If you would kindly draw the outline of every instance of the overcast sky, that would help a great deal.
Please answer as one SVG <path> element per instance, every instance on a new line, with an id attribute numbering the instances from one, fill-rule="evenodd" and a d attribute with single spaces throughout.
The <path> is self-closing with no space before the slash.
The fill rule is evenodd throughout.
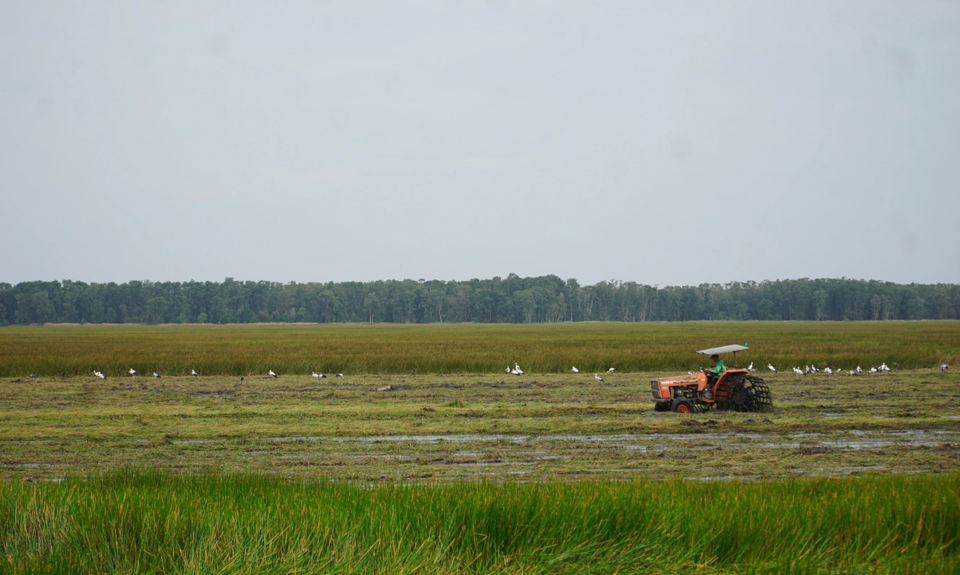
<path id="1" fill-rule="evenodd" d="M 67 279 L 94 282 L 215 280 L 338 281 L 392 279 L 462 279 L 553 274 L 590 284 L 609 278 L 664 286 L 825 276 L 908 282 L 960 282 L 960 1 L 785 2 L 387 1 L 64 2 L 0 0 L 0 282 Z"/>

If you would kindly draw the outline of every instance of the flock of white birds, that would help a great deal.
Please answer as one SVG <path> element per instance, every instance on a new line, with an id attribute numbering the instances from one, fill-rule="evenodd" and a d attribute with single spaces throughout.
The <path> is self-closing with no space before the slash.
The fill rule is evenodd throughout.
<path id="1" fill-rule="evenodd" d="M 859 365 L 853 370 L 834 369 L 828 366 L 822 369 L 812 365 L 808 365 L 802 368 L 793 366 L 792 370 L 796 375 L 801 376 L 818 373 L 824 373 L 830 375 L 846 375 L 855 376 L 865 372 Z M 891 368 L 884 362 L 878 366 L 869 368 L 866 373 L 890 372 Z M 507 367 L 504 373 L 523 376 L 524 372 L 516 362 L 514 367 Z M 322 373 L 312 372 L 312 377 L 316 379 L 324 379 L 328 376 Z M 101 379 L 107 379 L 101 371 L 95 370 L 92 374 Z M 273 370 L 269 370 L 267 375 L 275 380 L 278 376 Z M 949 364 L 942 363 L 940 367 L 941 373 L 949 369 Z M 768 363 L 768 370 L 774 373 L 779 372 L 773 365 Z M 130 376 L 137 376 L 138 372 L 131 367 L 128 371 Z M 752 362 L 746 368 L 751 372 L 756 372 Z M 600 375 L 594 374 L 595 379 L 599 382 L 605 381 Z M 575 365 L 570 369 L 574 373 L 581 373 Z M 613 373 L 617 371 L 615 367 L 610 367 L 606 373 Z M 161 375 L 155 371 L 151 374 L 155 378 L 160 379 Z M 191 369 L 191 375 L 195 377 L 199 375 L 195 369 Z M 344 373 L 337 373 L 335 377 L 344 378 Z M 241 376 L 241 381 L 245 380 Z"/>
<path id="2" fill-rule="evenodd" d="M 813 365 L 808 365 L 803 367 L 791 367 L 792 371 L 799 376 L 803 376 L 811 374 L 822 373 L 830 375 L 842 375 L 857 376 L 865 372 L 858 364 L 855 369 L 847 370 L 837 368 L 825 367 L 821 369 Z M 867 373 L 874 373 L 889 372 L 893 370 L 884 362 L 878 366 L 870 367 Z M 779 372 L 772 364 L 768 364 L 768 369 L 774 373 Z M 941 364 L 941 371 L 945 371 L 949 366 L 946 364 Z M 751 372 L 755 371 L 752 361 L 748 368 Z M 894 362 L 894 366 L 898 365 Z"/>
<path id="3" fill-rule="evenodd" d="M 94 370 L 93 375 L 101 379 L 106 379 L 105 374 L 98 370 Z M 312 377 L 319 379 L 324 379 L 328 377 L 325 374 L 313 372 Z M 279 375 L 272 370 L 268 370 L 267 376 L 274 379 L 276 379 Z M 135 369 L 131 368 L 127 371 L 130 376 L 137 376 L 138 372 Z M 163 377 L 158 372 L 154 371 L 151 377 L 159 379 Z M 199 377 L 199 373 L 195 369 L 191 369 L 191 375 L 195 377 Z M 344 377 L 343 373 L 337 373 L 336 377 L 340 378 Z M 242 376 L 240 379 L 241 382 L 246 379 Z M 30 377 L 34 377 L 32 373 Z"/>

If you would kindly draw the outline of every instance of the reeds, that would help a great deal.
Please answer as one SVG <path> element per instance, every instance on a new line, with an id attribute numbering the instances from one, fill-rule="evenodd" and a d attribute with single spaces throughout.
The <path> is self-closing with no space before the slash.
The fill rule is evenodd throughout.
<path id="1" fill-rule="evenodd" d="M 960 473 L 939 476 L 774 480 L 759 482 L 659 482 L 508 484 L 398 485 L 372 488 L 351 484 L 326 482 L 306 483 L 259 475 L 185 477 L 160 473 L 124 471 L 89 480 L 67 480 L 59 484 L 29 484 L 17 481 L 0 484 L 0 537 L 6 557 L 0 557 L 0 572 L 121 573 L 599 573 L 628 572 L 681 573 L 811 573 L 834 572 L 955 573 L 960 567 Z"/>
<path id="2" fill-rule="evenodd" d="M 781 368 L 811 364 L 849 369 L 896 362 L 902 368 L 933 367 L 943 362 L 960 364 L 960 321 L 917 322 L 776 322 L 723 322 L 628 324 L 609 323 L 514 325 L 248 325 L 210 326 L 57 326 L 0 328 L 0 377 L 90 375 L 95 369 L 114 376 L 125 375 L 132 366 L 145 376 L 154 370 L 163 375 L 186 375 L 194 368 L 202 375 L 246 375 L 274 371 L 284 374 L 307 374 L 312 371 L 377 374 L 496 373 L 518 361 L 527 373 L 562 373 L 577 365 L 584 373 L 606 371 L 610 366 L 626 372 L 694 369 L 707 362 L 694 350 L 726 344 L 747 342 L 751 349 L 737 357 L 742 366 L 752 361 L 759 367 L 771 363 Z"/>

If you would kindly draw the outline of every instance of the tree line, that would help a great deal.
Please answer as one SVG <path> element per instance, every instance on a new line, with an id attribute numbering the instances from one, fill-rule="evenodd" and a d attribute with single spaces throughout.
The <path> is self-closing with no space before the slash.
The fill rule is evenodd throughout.
<path id="1" fill-rule="evenodd" d="M 510 276 L 462 281 L 397 280 L 366 282 L 293 283 L 238 281 L 228 277 L 222 282 L 167 282 L 87 283 L 71 280 L 0 283 L 0 325 L 23 325 L 49 323 L 159 323 L 352 322 L 422 323 L 444 322 L 525 323 L 600 321 L 629 322 L 713 320 L 805 320 L 810 321 L 960 319 L 960 284 L 898 284 L 873 280 L 835 279 L 804 279 L 660 287 L 612 280 L 583 286 L 574 279 L 564 280 L 556 276 L 528 277 Z"/>

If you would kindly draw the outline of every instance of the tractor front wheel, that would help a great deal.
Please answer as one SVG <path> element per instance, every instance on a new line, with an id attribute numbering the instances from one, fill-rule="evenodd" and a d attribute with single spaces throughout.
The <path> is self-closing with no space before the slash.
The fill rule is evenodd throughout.
<path id="1" fill-rule="evenodd" d="M 654 412 L 660 412 L 669 411 L 671 407 L 670 402 L 656 402 L 654 406 Z"/>
<path id="2" fill-rule="evenodd" d="M 678 413 L 689 414 L 695 411 L 693 404 L 690 400 L 684 399 L 677 399 L 673 401 L 671 407 L 671 411 Z"/>

